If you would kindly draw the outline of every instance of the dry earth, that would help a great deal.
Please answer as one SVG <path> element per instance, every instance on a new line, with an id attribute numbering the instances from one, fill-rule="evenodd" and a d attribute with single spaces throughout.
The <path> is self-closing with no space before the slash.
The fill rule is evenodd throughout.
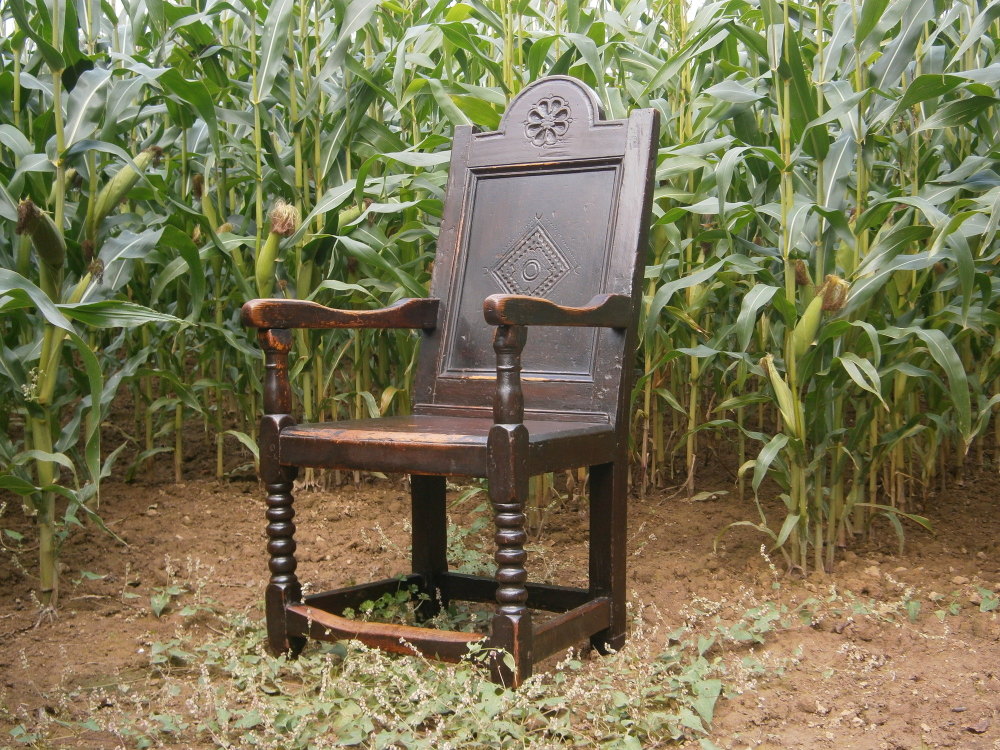
<path id="1" fill-rule="evenodd" d="M 1000 748 L 1000 609 L 988 610 L 1000 589 L 1000 480 L 995 470 L 956 482 L 920 509 L 935 523 L 934 536 L 912 526 L 903 555 L 887 526 L 843 556 L 832 575 L 815 574 L 806 579 L 782 573 L 780 557 L 770 561 L 760 553 L 761 538 L 746 528 L 731 531 L 713 553 L 713 539 L 727 523 L 752 516 L 752 504 L 734 499 L 731 462 L 720 460 L 700 475 L 698 502 L 663 493 L 631 502 L 629 587 L 637 621 L 653 627 L 770 602 L 800 616 L 799 624 L 769 632 L 765 643 L 732 661 L 726 678 L 728 692 L 717 708 L 711 739 L 721 748 Z M 64 547 L 59 617 L 39 623 L 32 592 L 32 552 L 6 546 L 0 561 L 0 680 L 0 746 L 15 745 L 9 731 L 19 724 L 29 727 L 39 712 L 80 720 L 88 690 L 116 682 L 149 679 L 149 646 L 183 628 L 211 627 L 189 622 L 171 605 L 157 618 L 150 612 L 151 597 L 175 584 L 198 589 L 234 612 L 257 608 L 266 574 L 261 501 L 256 482 L 197 479 L 173 485 L 151 468 L 141 482 L 105 484 L 100 512 L 127 546 L 91 527 L 73 534 Z M 331 491 L 303 492 L 298 499 L 302 579 L 333 585 L 404 570 L 408 492 L 403 479 L 368 481 Z M 579 582 L 586 550 L 583 511 L 573 499 L 563 499 L 545 517 L 542 536 L 531 546 L 532 573 L 542 578 Z M 92 736 L 69 730 L 43 747 L 105 747 Z M 0 526 L 27 531 L 21 513 L 9 505 Z M 454 521 L 468 520 L 481 497 L 453 511 Z M 192 461 L 190 476 L 202 473 Z"/>

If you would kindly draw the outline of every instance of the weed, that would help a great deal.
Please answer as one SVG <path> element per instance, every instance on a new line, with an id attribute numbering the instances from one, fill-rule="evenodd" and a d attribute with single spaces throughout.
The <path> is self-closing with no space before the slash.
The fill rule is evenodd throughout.
<path id="1" fill-rule="evenodd" d="M 185 596 L 188 602 L 178 612 L 183 617 L 191 617 L 198 614 L 214 614 L 217 610 L 217 602 L 206 594 L 205 590 L 214 575 L 213 569 L 190 557 L 186 559 L 183 572 L 176 566 L 168 554 L 164 556 L 164 570 L 170 583 L 166 586 L 154 587 L 150 596 L 150 611 L 158 618 L 173 604 L 175 599 Z"/>
<path id="2" fill-rule="evenodd" d="M 154 588 L 150 598 L 150 608 L 155 617 L 159 617 L 164 613 L 173 598 L 181 595 L 187 593 L 187 589 L 181 585 L 174 584 L 169 586 Z"/>
<path id="3" fill-rule="evenodd" d="M 1000 605 L 1000 596 L 991 590 L 983 587 L 976 587 L 980 598 L 979 605 L 981 612 L 991 612 L 997 610 Z"/>
<path id="4" fill-rule="evenodd" d="M 481 647 L 458 665 L 441 665 L 416 657 L 396 657 L 354 642 L 309 645 L 299 658 L 271 657 L 263 652 L 263 623 L 247 614 L 223 619 L 208 639 L 194 630 L 151 645 L 148 669 L 140 688 L 127 682 L 97 690 L 71 692 L 60 718 L 20 716 L 10 739 L 20 745 L 44 744 L 66 728 L 83 738 L 111 738 L 127 747 L 209 744 L 225 748 L 342 747 L 466 748 L 508 746 L 534 748 L 615 742 L 624 747 L 644 747 L 672 740 L 704 738 L 709 731 L 718 700 L 736 688 L 726 685 L 727 668 L 720 656 L 728 643 L 738 647 L 747 632 L 755 644 L 775 628 L 778 606 L 770 605 L 746 611 L 733 623 L 721 618 L 697 629 L 686 626 L 669 632 L 635 618 L 633 638 L 620 652 L 594 660 L 570 651 L 553 670 L 533 676 L 519 690 L 505 690 L 491 683 L 477 661 Z M 362 615 L 412 617 L 407 591 L 363 604 Z M 773 666 L 751 656 L 744 671 L 762 678 Z"/>
<path id="5" fill-rule="evenodd" d="M 492 575 L 496 568 L 490 549 L 483 537 L 485 531 L 491 523 L 486 502 L 473 509 L 474 518 L 470 523 L 458 525 L 449 520 L 447 531 L 447 557 L 450 565 L 456 572 L 475 575 Z M 470 492 L 465 492 L 460 500 L 470 495 Z"/>

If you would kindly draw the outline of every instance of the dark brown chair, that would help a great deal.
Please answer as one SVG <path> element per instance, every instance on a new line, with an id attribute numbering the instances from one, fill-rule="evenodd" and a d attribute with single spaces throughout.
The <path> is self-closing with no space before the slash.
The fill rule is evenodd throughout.
<path id="1" fill-rule="evenodd" d="M 458 661 L 476 640 L 513 656 L 513 670 L 494 657 L 493 679 L 518 686 L 540 660 L 588 638 L 600 650 L 622 646 L 626 633 L 625 586 L 628 411 L 644 250 L 647 236 L 658 120 L 655 110 L 635 110 L 627 120 L 606 121 L 594 92 L 572 77 L 554 76 L 529 85 L 511 103 L 495 133 L 457 126 L 429 299 L 407 299 L 382 310 L 344 311 L 296 300 L 254 300 L 243 306 L 243 323 L 256 329 L 265 354 L 264 410 L 259 436 L 261 477 L 266 487 L 271 579 L 265 594 L 269 647 L 275 652 L 298 652 L 307 637 L 328 640 L 352 638 L 392 651 Z M 296 573 L 292 487 L 298 466 L 410 473 L 412 504 L 412 574 L 401 583 L 418 587 L 433 603 L 497 601 L 488 636 L 344 618 L 344 609 L 400 588 L 398 578 L 304 596 Z M 299 425 L 293 417 L 288 365 L 292 328 L 413 328 L 423 332 L 410 416 Z M 583 589 L 527 582 L 524 509 L 531 475 L 583 466 L 590 466 L 589 588 Z M 446 551 L 445 476 L 487 477 L 496 528 L 496 575 L 492 579 L 449 572 Z M 534 622 L 532 609 L 560 614 Z"/>

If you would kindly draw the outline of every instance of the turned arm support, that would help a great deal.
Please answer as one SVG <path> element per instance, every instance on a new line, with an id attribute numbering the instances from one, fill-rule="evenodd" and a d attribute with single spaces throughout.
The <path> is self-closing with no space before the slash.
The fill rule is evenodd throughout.
<path id="1" fill-rule="evenodd" d="M 325 329 L 342 328 L 407 328 L 432 329 L 436 327 L 439 300 L 432 298 L 412 298 L 401 300 L 383 309 L 353 311 L 333 309 L 309 301 L 272 299 L 257 299 L 247 302 L 242 309 L 242 322 L 248 327 L 258 327 L 258 338 L 265 357 L 264 394 L 264 414 L 291 414 L 292 399 L 289 377 L 288 357 L 292 341 L 290 329 L 303 328 Z"/>
<path id="2" fill-rule="evenodd" d="M 618 328 L 626 328 L 631 324 L 632 301 L 628 296 L 615 294 L 603 294 L 594 296 L 584 307 L 561 306 L 543 298 L 508 294 L 496 294 L 487 297 L 484 303 L 484 315 L 487 323 L 494 325 L 523 325 L 576 326 Z"/>
<path id="3" fill-rule="evenodd" d="M 265 418 L 269 415 L 290 415 L 292 410 L 292 395 L 289 378 L 288 357 L 292 343 L 292 336 L 290 331 L 283 329 L 264 329 L 258 330 L 258 341 L 264 353 L 265 363 L 263 382 L 263 403 Z"/>
<path id="4" fill-rule="evenodd" d="M 596 295 L 583 307 L 562 306 L 543 298 L 506 294 L 488 296 L 484 302 L 484 316 L 488 324 L 497 326 L 494 338 L 494 349 L 497 355 L 497 383 L 493 406 L 494 422 L 498 424 L 518 424 L 523 422 L 524 402 L 520 376 L 521 366 L 521 354 L 527 338 L 527 326 L 539 325 L 600 327 L 621 329 L 631 325 L 632 301 L 628 296 L 613 294 Z"/>
<path id="5" fill-rule="evenodd" d="M 247 302 L 242 309 L 242 321 L 245 326 L 263 329 L 283 329 L 304 328 L 323 329 L 346 328 L 395 328 L 434 329 L 437 324 L 438 298 L 408 298 L 399 301 L 385 308 L 370 310 L 341 310 L 327 307 L 310 301 L 285 299 L 257 299 Z"/>
<path id="6" fill-rule="evenodd" d="M 521 353 L 526 342 L 526 328 L 521 325 L 498 325 L 494 335 L 493 347 L 497 357 L 497 378 L 493 404 L 494 424 L 519 424 L 523 422 L 524 412 L 524 402 L 520 376 L 521 366 Z"/>

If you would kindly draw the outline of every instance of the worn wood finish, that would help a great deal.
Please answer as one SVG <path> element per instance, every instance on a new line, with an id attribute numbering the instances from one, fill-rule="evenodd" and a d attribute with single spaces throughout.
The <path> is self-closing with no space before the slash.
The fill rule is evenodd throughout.
<path id="1" fill-rule="evenodd" d="M 446 482 L 444 476 L 412 475 L 410 479 L 411 487 L 411 524 L 412 532 L 411 555 L 411 569 L 421 582 L 420 589 L 428 598 L 418 604 L 418 616 L 425 618 L 437 614 L 443 606 L 447 606 L 448 598 L 441 585 L 448 568 L 447 546 Z"/>
<path id="2" fill-rule="evenodd" d="M 305 636 L 318 640 L 330 641 L 356 639 L 368 645 L 390 652 L 411 655 L 418 653 L 444 661 L 456 662 L 468 655 L 468 645 L 485 638 L 480 634 L 440 630 L 404 625 L 361 621 L 345 618 L 305 604 L 292 604 L 286 608 L 289 631 L 300 637 Z"/>
<path id="3" fill-rule="evenodd" d="M 490 646 L 508 651 L 513 659 L 513 671 L 498 658 L 493 661 L 493 674 L 499 681 L 516 686 L 530 673 L 533 666 L 531 614 L 527 606 L 526 540 L 524 505 L 527 499 L 529 474 L 527 465 L 528 433 L 523 423 L 524 405 L 520 379 L 520 355 L 526 340 L 526 329 L 522 326 L 497 326 L 494 338 L 497 374 L 493 410 L 495 424 L 490 429 L 487 442 L 487 474 L 490 499 L 494 513 L 497 572 L 496 609 L 491 626 Z"/>
<path id="4" fill-rule="evenodd" d="M 590 589 L 593 597 L 610 597 L 610 621 L 607 629 L 592 634 L 591 643 L 602 654 L 611 649 L 618 651 L 624 643 L 626 635 L 626 504 L 620 500 L 627 494 L 627 459 L 621 454 L 616 461 L 590 467 L 589 475 L 590 495 L 590 534 L 589 571 Z"/>
<path id="5" fill-rule="evenodd" d="M 416 467 L 429 474 L 486 477 L 487 438 L 493 423 L 491 419 L 415 415 L 406 417 L 389 417 L 376 420 L 348 420 L 310 425 L 297 425 L 282 431 L 280 461 L 290 465 L 392 472 L 412 471 Z M 566 456 L 573 456 L 582 465 L 604 461 L 616 445 L 617 437 L 612 426 L 608 424 L 536 420 L 524 422 L 528 432 L 528 468 L 531 475 L 567 468 Z"/>
<path id="6" fill-rule="evenodd" d="M 655 110 L 634 111 L 626 120 L 606 121 L 594 92 L 572 77 L 556 76 L 529 85 L 511 102 L 495 133 L 456 127 L 429 300 L 405 300 L 379 311 L 344 311 L 296 300 L 254 300 L 243 307 L 243 322 L 256 328 L 265 353 L 264 416 L 261 426 L 261 476 L 266 488 L 271 576 L 267 592 L 268 639 L 271 649 L 295 653 L 305 637 L 329 639 L 353 637 L 392 651 L 416 650 L 439 658 L 458 659 L 479 636 L 348 620 L 338 615 L 346 608 L 406 585 L 417 585 L 431 600 L 420 605 L 424 617 L 449 600 L 496 601 L 487 644 L 512 655 L 512 669 L 499 657 L 489 663 L 493 680 L 512 686 L 520 685 L 540 659 L 587 638 L 600 649 L 620 648 L 625 636 L 626 453 L 629 397 L 641 294 L 642 258 L 648 229 L 658 124 Z M 297 466 L 401 472 L 411 474 L 412 574 L 403 582 L 381 581 L 310 596 L 303 600 L 296 572 L 292 488 Z M 421 329 L 423 342 L 417 363 L 411 416 L 295 425 L 289 381 L 290 328 L 380 327 Z M 580 466 L 591 466 L 589 587 L 584 589 L 529 583 L 524 509 L 530 475 Z M 446 554 L 445 478 L 448 474 L 487 477 L 495 530 L 497 574 L 490 579 L 448 572 Z M 532 617 L 533 608 L 562 613 L 543 623 Z"/>
<path id="7" fill-rule="evenodd" d="M 280 432 L 293 424 L 291 390 L 288 375 L 288 356 L 291 346 L 291 334 L 286 330 L 262 330 L 257 334 L 265 356 L 263 395 L 265 413 L 259 427 L 260 477 L 266 491 L 266 512 L 270 579 L 265 592 L 265 612 L 268 635 L 268 647 L 274 653 L 299 653 L 305 640 L 288 632 L 284 608 L 301 600 L 301 586 L 295 572 L 297 567 L 292 486 L 297 473 L 295 467 L 281 464 L 278 457 Z"/>
<path id="8" fill-rule="evenodd" d="M 602 597 L 591 600 L 572 610 L 568 611 L 540 624 L 535 630 L 533 643 L 535 660 L 539 661 L 551 655 L 570 648 L 593 633 L 607 630 L 611 616 L 611 601 L 607 598 Z"/>
<path id="9" fill-rule="evenodd" d="M 494 514 L 496 552 L 493 558 L 498 566 L 495 576 L 497 583 L 496 597 L 497 607 L 491 625 L 490 647 L 507 650 L 513 658 L 515 668 L 509 676 L 506 665 L 494 663 L 494 676 L 504 683 L 516 686 L 531 673 L 533 663 L 531 613 L 527 606 L 526 540 L 524 505 L 527 498 L 529 476 L 526 463 L 528 435 L 523 424 L 507 424 L 497 423 L 490 431 L 488 442 L 488 472 L 489 494 Z M 510 400 L 499 397 L 498 414 L 511 407 Z"/>
<path id="10" fill-rule="evenodd" d="M 259 329 L 258 340 L 264 353 L 265 363 L 264 367 L 263 390 L 264 411 L 266 415 L 285 415 L 292 413 L 292 398 L 288 368 L 288 357 L 291 347 L 292 336 L 288 330 L 278 329 Z M 275 457 L 277 447 L 275 442 Z"/>
<path id="11" fill-rule="evenodd" d="M 526 582 L 524 585 L 528 593 L 526 604 L 528 608 L 556 612 L 565 612 L 578 607 L 593 598 L 590 590 L 549 584 Z M 442 588 L 452 600 L 483 602 L 495 601 L 498 584 L 495 578 L 453 572 L 449 572 L 440 577 Z"/>
<path id="12" fill-rule="evenodd" d="M 496 354 L 496 382 L 493 401 L 493 419 L 495 424 L 520 425 L 524 420 L 524 400 L 521 382 L 521 353 L 526 342 L 527 334 L 525 327 L 520 325 L 511 326 L 499 325 L 495 331 L 493 347 Z"/>
<path id="13" fill-rule="evenodd" d="M 386 308 L 374 310 L 342 310 L 329 308 L 310 301 L 287 299 L 257 299 L 245 303 L 242 309 L 242 321 L 245 326 L 263 329 L 290 329 L 303 328 L 324 329 L 347 328 L 397 328 L 430 329 L 436 326 L 439 301 L 432 298 L 418 299 L 403 299 Z"/>
<path id="14" fill-rule="evenodd" d="M 587 305 L 580 307 L 569 307 L 558 305 L 546 299 L 517 295 L 496 294 L 487 297 L 484 303 L 484 317 L 489 325 L 534 325 L 626 328 L 630 321 L 632 303 L 630 298 L 623 295 L 596 295 Z"/>
<path id="15" fill-rule="evenodd" d="M 428 334 L 415 378 L 414 412 L 420 414 L 487 414 L 493 396 L 494 361 L 489 355 L 491 332 L 481 326 L 484 299 L 496 294 L 538 297 L 565 308 L 586 307 L 596 295 L 623 295 L 631 301 L 630 321 L 636 319 L 641 296 L 634 293 L 641 268 L 636 250 L 644 245 L 649 213 L 652 146 L 658 128 L 653 110 L 634 111 L 627 120 L 605 122 L 594 93 L 576 81 L 557 76 L 526 88 L 510 105 L 496 133 L 478 133 L 469 128 L 456 128 L 445 207 L 430 294 L 441 299 L 438 326 Z M 621 328 L 591 329 L 585 332 L 561 326 L 532 326 L 523 353 L 523 389 L 528 419 L 536 408 L 616 424 L 626 405 L 618 400 L 619 389 L 631 378 L 631 363 L 622 366 L 635 343 Z M 544 108 L 557 99 L 565 104 L 546 121 L 566 131 L 539 144 L 526 131 Z"/>

